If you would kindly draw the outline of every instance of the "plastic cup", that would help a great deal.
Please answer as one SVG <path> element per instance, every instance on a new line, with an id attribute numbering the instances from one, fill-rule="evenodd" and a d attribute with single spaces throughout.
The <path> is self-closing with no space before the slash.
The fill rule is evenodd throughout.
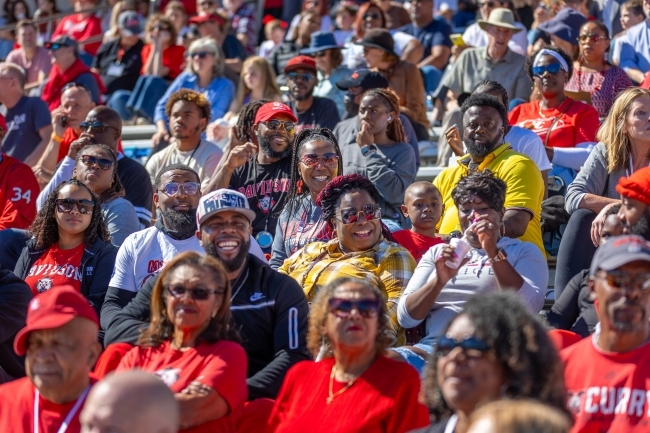
<path id="1" fill-rule="evenodd" d="M 471 245 L 461 239 L 457 238 L 451 238 L 450 244 L 454 249 L 457 256 L 454 260 L 446 260 L 445 263 L 447 266 L 453 269 L 457 269 L 460 265 L 466 256 L 470 251 L 472 249 Z"/>

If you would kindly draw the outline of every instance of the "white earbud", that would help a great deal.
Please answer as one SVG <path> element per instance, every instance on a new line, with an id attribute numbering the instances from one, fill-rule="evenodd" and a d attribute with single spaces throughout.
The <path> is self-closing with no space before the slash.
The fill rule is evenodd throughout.
<path id="1" fill-rule="evenodd" d="M 392 121 L 392 117 L 390 115 L 387 119 L 388 122 Z"/>

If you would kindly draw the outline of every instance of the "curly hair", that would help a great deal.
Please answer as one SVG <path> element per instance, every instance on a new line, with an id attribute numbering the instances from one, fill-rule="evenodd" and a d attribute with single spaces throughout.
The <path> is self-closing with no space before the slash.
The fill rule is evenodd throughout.
<path id="1" fill-rule="evenodd" d="M 566 412 L 531 399 L 516 400 L 502 399 L 490 403 L 473 412 L 470 418 L 470 426 L 476 426 L 483 419 L 490 419 L 494 426 L 494 431 L 513 433 L 528 433 L 532 432 L 545 433 L 565 433 L 569 431 L 573 423 L 571 419 Z"/>
<path id="2" fill-rule="evenodd" d="M 384 295 L 379 288 L 365 280 L 357 278 L 345 277 L 333 280 L 318 291 L 311 305 L 308 320 L 307 347 L 315 359 L 324 347 L 325 350 L 324 357 L 328 358 L 334 355 L 328 338 L 323 332 L 329 310 L 329 302 L 334 296 L 334 292 L 342 286 L 348 284 L 360 286 L 370 291 L 375 295 L 375 299 L 380 300 L 380 311 L 378 317 L 378 332 L 375 345 L 377 349 L 377 353 L 382 353 L 390 346 L 392 341 L 390 320 L 387 315 L 386 302 Z"/>
<path id="3" fill-rule="evenodd" d="M 198 108 L 201 114 L 201 118 L 205 118 L 209 122 L 211 118 L 211 105 L 203 94 L 190 89 L 182 88 L 171 95 L 165 106 L 165 112 L 168 118 L 170 118 L 172 109 L 175 103 L 179 101 L 186 101 L 195 104 Z"/>
<path id="4" fill-rule="evenodd" d="M 550 45 L 546 45 L 525 59 L 524 67 L 530 79 L 534 82 L 534 76 L 532 72 L 534 61 L 537 55 L 542 49 L 546 49 L 557 53 L 564 59 L 567 64 L 569 70 L 567 72 L 567 78 L 566 82 L 570 81 L 573 71 L 573 60 L 570 55 L 561 49 L 557 47 Z"/>
<path id="5" fill-rule="evenodd" d="M 230 302 L 231 288 L 226 269 L 221 262 L 210 256 L 193 251 L 187 251 L 176 256 L 164 268 L 153 288 L 151 298 L 151 320 L 149 326 L 141 332 L 138 341 L 138 345 L 146 347 L 157 347 L 174 335 L 174 325 L 167 313 L 167 308 L 165 300 L 165 290 L 175 270 L 182 266 L 187 266 L 211 274 L 211 281 L 217 282 L 219 286 L 225 290 L 222 303 L 215 316 L 211 318 L 207 327 L 198 337 L 196 343 L 202 342 L 213 343 L 223 340 L 240 341 L 237 331 L 231 323 Z"/>
<path id="6" fill-rule="evenodd" d="M 477 294 L 468 299 L 462 312 L 457 317 L 464 315 L 470 319 L 476 330 L 476 337 L 486 342 L 489 348 L 488 356 L 492 356 L 502 366 L 506 380 L 505 397 L 513 399 L 530 398 L 543 402 L 567 414 L 566 401 L 562 362 L 557 350 L 551 341 L 542 322 L 524 307 L 514 292 L 503 293 Z M 446 403 L 437 379 L 439 358 L 435 348 L 425 369 L 423 381 L 425 399 L 435 420 L 439 420 L 452 414 L 452 410 Z M 455 319 L 447 325 L 442 335 L 445 335 Z"/>
<path id="7" fill-rule="evenodd" d="M 479 197 L 493 209 L 497 211 L 503 210 L 507 187 L 506 183 L 497 177 L 489 170 L 471 173 L 461 178 L 452 191 L 452 198 L 457 208 L 460 208 L 460 205 L 472 202 L 474 196 Z"/>
<path id="8" fill-rule="evenodd" d="M 235 127 L 235 132 L 237 133 L 237 137 L 241 140 L 248 141 L 255 135 L 253 132 L 253 127 L 255 123 L 255 117 L 260 107 L 265 104 L 272 101 L 268 99 L 260 99 L 243 105 L 238 114 L 238 118 Z"/>
<path id="9" fill-rule="evenodd" d="M 330 181 L 318 195 L 316 203 L 322 210 L 323 219 L 325 220 L 331 229 L 335 229 L 333 221 L 336 217 L 336 211 L 339 207 L 342 196 L 347 193 L 356 190 L 362 190 L 367 192 L 376 203 L 380 202 L 381 196 L 375 185 L 367 178 L 359 174 L 351 174 L 347 175 L 340 175 Z M 389 241 L 394 242 L 394 238 L 384 223 L 380 221 L 382 235 Z"/>
<path id="10" fill-rule="evenodd" d="M 393 119 L 388 124 L 386 128 L 386 133 L 389 139 L 401 143 L 408 143 L 408 141 L 400 118 L 399 117 L 400 113 L 399 98 L 391 89 L 374 88 L 367 91 L 363 94 L 363 98 L 370 96 L 378 97 L 384 101 L 384 106 L 395 113 Z"/>
<path id="11" fill-rule="evenodd" d="M 477 107 L 490 107 L 497 110 L 501 118 L 503 128 L 507 127 L 508 123 L 506 106 L 493 96 L 492 95 L 480 93 L 481 94 L 471 94 L 463 103 L 460 110 L 461 119 L 464 119 L 464 115 L 470 108 Z"/>
<path id="12" fill-rule="evenodd" d="M 90 223 L 85 231 L 84 244 L 88 246 L 92 246 L 98 238 L 105 242 L 110 241 L 111 237 L 106 226 L 98 197 L 82 181 L 75 179 L 68 180 L 70 181 L 60 183 L 48 196 L 43 206 L 38 213 L 36 218 L 29 228 L 30 235 L 34 238 L 36 248 L 48 248 L 58 242 L 59 238 L 59 229 L 55 214 L 57 212 L 56 207 L 56 203 L 60 190 L 69 185 L 80 187 L 88 191 L 94 204 Z"/>
<path id="13" fill-rule="evenodd" d="M 118 197 L 125 197 L 125 190 L 117 173 L 117 168 L 118 162 L 116 153 L 111 148 L 104 144 L 92 144 L 84 147 L 82 150 L 78 152 L 75 161 L 75 166 L 78 164 L 85 152 L 83 151 L 94 148 L 100 148 L 109 154 L 114 163 L 112 169 L 113 170 L 111 183 L 108 189 L 107 189 L 98 196 L 100 205 L 101 204 L 107 203 Z"/>
<path id="14" fill-rule="evenodd" d="M 148 37 L 153 32 L 153 28 L 158 25 L 165 28 L 170 34 L 170 45 L 175 45 L 178 36 L 178 32 L 172 22 L 164 14 L 157 13 L 150 16 L 146 24 L 145 29 L 145 33 Z"/>
<path id="15" fill-rule="evenodd" d="M 298 167 L 300 160 L 299 154 L 304 144 L 316 141 L 324 141 L 331 144 L 334 148 L 338 158 L 337 174 L 342 173 L 343 169 L 342 163 L 343 159 L 337 139 L 329 129 L 325 128 L 305 128 L 296 135 L 292 152 L 290 182 L 290 187 L 285 205 L 289 207 L 289 214 L 292 216 L 302 198 L 311 193 L 309 187 L 302 179 Z M 298 194 L 297 183 L 302 181 L 302 192 Z"/>

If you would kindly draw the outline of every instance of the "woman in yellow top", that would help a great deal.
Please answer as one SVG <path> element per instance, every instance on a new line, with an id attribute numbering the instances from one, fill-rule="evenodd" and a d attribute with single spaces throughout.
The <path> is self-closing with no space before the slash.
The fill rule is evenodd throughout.
<path id="1" fill-rule="evenodd" d="M 397 321 L 396 307 L 400 297 L 415 269 L 416 263 L 409 251 L 392 241 L 392 237 L 381 221 L 381 214 L 378 204 L 380 197 L 379 192 L 369 179 L 357 174 L 336 177 L 322 190 L 317 199 L 317 204 L 322 208 L 323 218 L 333 230 L 335 236 L 331 241 L 310 243 L 287 259 L 278 270 L 294 278 L 302 287 L 310 302 L 320 289 L 338 277 L 353 277 L 363 279 L 377 286 L 384 295 L 390 323 L 390 334 L 394 345 L 401 345 L 405 343 L 405 336 Z"/>

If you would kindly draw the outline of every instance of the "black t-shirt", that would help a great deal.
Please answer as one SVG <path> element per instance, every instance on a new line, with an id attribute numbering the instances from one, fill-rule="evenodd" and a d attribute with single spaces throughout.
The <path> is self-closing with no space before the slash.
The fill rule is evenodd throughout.
<path id="1" fill-rule="evenodd" d="M 334 101 L 328 98 L 314 97 L 312 106 L 307 110 L 303 112 L 297 112 L 295 105 L 295 101 L 291 100 L 289 104 L 298 119 L 296 133 L 306 128 L 326 128 L 333 130 L 336 125 L 341 120 L 338 111 L 336 104 Z"/>
<path id="2" fill-rule="evenodd" d="M 261 231 L 266 230 L 274 236 L 278 218 L 285 204 L 290 187 L 291 157 L 287 157 L 270 164 L 259 164 L 256 159 L 237 169 L 233 174 L 229 184 L 229 188 L 240 192 L 248 198 L 250 207 L 257 214 L 253 224 L 253 237 Z"/>
<path id="3" fill-rule="evenodd" d="M 237 58 L 243 61 L 248 57 L 246 50 L 242 43 L 232 34 L 228 34 L 225 38 L 222 47 L 224 54 L 224 59 L 233 59 Z"/>
<path id="4" fill-rule="evenodd" d="M 118 39 L 113 41 L 105 43 L 101 46 L 93 62 L 93 68 L 99 69 L 101 77 L 107 89 L 107 94 L 111 94 L 118 90 L 125 90 L 132 91 L 139 77 L 143 65 L 141 56 L 141 52 L 144 45 L 140 39 L 134 46 L 121 53 L 120 41 Z"/>

